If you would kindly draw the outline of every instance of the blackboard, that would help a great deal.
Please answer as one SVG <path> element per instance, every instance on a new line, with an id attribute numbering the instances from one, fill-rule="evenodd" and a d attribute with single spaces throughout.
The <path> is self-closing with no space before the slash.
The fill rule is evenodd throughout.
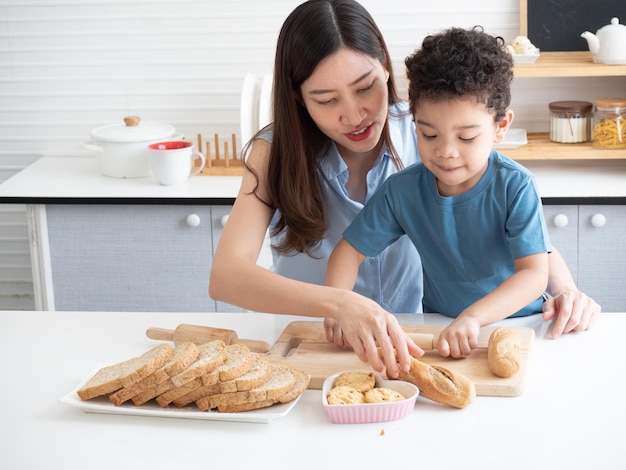
<path id="1" fill-rule="evenodd" d="M 589 51 L 587 41 L 579 36 L 585 31 L 589 31 L 595 34 L 601 27 L 610 24 L 611 18 L 617 17 L 621 23 L 626 24 L 626 0 L 520 0 L 520 34 L 527 36 L 536 47 L 543 51 Z"/>

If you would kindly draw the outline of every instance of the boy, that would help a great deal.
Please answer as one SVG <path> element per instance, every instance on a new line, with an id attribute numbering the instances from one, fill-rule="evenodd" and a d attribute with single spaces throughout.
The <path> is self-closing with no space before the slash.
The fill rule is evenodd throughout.
<path id="1" fill-rule="evenodd" d="M 371 199 L 346 231 L 329 259 L 326 283 L 331 286 L 352 289 L 359 265 L 367 255 L 372 257 L 406 233 L 415 245 L 422 259 L 424 272 L 424 312 L 437 312 L 455 318 L 439 337 L 438 350 L 442 356 L 462 357 L 476 347 L 480 327 L 511 316 L 523 316 L 541 312 L 544 292 L 548 279 L 548 253 L 551 249 L 543 216 L 542 205 L 531 175 L 526 169 L 493 149 L 493 144 L 502 141 L 514 117 L 510 108 L 510 84 L 513 78 L 512 61 L 502 39 L 490 36 L 477 27 L 470 30 L 454 28 L 424 39 L 422 48 L 406 59 L 410 108 L 415 120 L 419 154 L 422 161 L 390 177 Z"/>

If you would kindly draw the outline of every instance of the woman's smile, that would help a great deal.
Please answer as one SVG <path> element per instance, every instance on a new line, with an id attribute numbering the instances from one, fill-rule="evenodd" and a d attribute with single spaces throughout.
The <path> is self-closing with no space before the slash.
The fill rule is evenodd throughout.
<path id="1" fill-rule="evenodd" d="M 368 125 L 358 130 L 345 134 L 347 138 L 355 142 L 359 142 L 365 140 L 371 135 L 372 131 L 372 125 Z"/>

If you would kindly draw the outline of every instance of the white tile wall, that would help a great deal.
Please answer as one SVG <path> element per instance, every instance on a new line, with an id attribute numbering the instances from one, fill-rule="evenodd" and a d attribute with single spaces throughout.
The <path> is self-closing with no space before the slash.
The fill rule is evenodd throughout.
<path id="1" fill-rule="evenodd" d="M 0 183 L 41 156 L 80 156 L 89 154 L 79 145 L 89 137 L 90 130 L 102 124 L 119 121 L 126 115 L 135 114 L 146 120 L 170 123 L 187 136 L 237 133 L 239 128 L 239 93 L 244 75 L 249 72 L 262 76 L 271 72 L 276 36 L 284 18 L 300 1 L 276 0 L 12 0 L 0 1 Z M 425 35 L 453 25 L 467 27 L 479 24 L 510 42 L 519 32 L 519 0 L 442 0 L 435 2 L 399 0 L 362 0 L 363 5 L 374 15 L 388 42 L 399 84 L 403 82 L 403 58 L 417 48 Z M 33 308 L 24 206 L 0 206 L 0 309 Z M 586 79 L 570 79 L 561 81 L 520 81 L 515 84 L 514 101 L 518 127 L 526 127 L 529 131 L 547 129 L 547 103 L 555 99 L 594 99 L 593 90 Z M 606 79 L 605 90 L 618 87 L 618 79 Z"/>

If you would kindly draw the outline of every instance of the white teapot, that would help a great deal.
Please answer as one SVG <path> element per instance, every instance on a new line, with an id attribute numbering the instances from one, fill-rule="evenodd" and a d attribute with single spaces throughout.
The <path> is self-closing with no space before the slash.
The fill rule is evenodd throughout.
<path id="1" fill-rule="evenodd" d="M 596 34 L 586 31 L 580 35 L 587 40 L 589 49 L 591 51 L 594 63 L 613 64 L 626 64 L 626 26 L 619 23 L 619 18 L 615 17 L 611 19 L 611 24 L 605 26 L 599 29 Z"/>

